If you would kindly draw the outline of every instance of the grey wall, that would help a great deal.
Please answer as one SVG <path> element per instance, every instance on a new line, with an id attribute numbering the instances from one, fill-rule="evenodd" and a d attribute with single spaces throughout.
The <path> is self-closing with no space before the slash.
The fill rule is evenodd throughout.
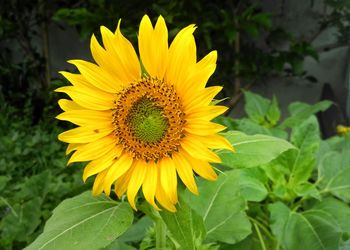
<path id="1" fill-rule="evenodd" d="M 298 38 L 310 41 L 319 53 L 319 62 L 311 58 L 306 58 L 304 63 L 305 69 L 309 75 L 315 76 L 319 83 L 311 83 L 300 78 L 285 78 L 277 77 L 266 79 L 263 84 L 253 88 L 252 90 L 269 97 L 276 95 L 285 114 L 287 110 L 287 104 L 293 101 L 301 101 L 310 103 L 314 103 L 320 100 L 321 91 L 324 83 L 330 83 L 333 89 L 341 107 L 345 109 L 348 92 L 346 87 L 348 82 L 347 78 L 347 74 L 349 58 L 349 46 L 337 47 L 332 46 L 336 43 L 336 31 L 333 29 L 327 29 L 320 33 L 319 17 L 328 11 L 323 4 L 323 0 L 310 0 L 306 1 L 300 0 L 295 1 L 291 0 L 278 1 L 274 0 L 265 0 L 263 3 L 263 10 L 271 13 L 274 17 L 273 22 L 296 35 Z M 333 48 L 329 50 L 325 50 L 328 46 Z M 241 113 L 239 109 L 237 113 Z"/>

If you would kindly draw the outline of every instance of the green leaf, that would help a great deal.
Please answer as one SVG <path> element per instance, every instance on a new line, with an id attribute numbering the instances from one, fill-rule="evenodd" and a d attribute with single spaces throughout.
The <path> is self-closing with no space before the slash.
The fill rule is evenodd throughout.
<path id="1" fill-rule="evenodd" d="M 298 151 L 295 149 L 290 149 L 280 154 L 277 158 L 266 164 L 262 166 L 267 177 L 275 184 L 280 184 L 284 186 L 286 185 L 286 179 L 289 175 L 290 173 L 290 169 L 289 165 L 291 164 L 291 159 L 293 158 L 292 154 L 294 154 L 294 151 Z"/>
<path id="2" fill-rule="evenodd" d="M 16 198 L 19 199 L 25 199 L 37 197 L 45 197 L 45 196 L 49 190 L 49 186 L 51 182 L 51 174 L 49 170 L 46 170 L 37 175 L 32 176 L 23 183 L 20 184 L 21 190 L 21 191 L 16 194 Z"/>
<path id="3" fill-rule="evenodd" d="M 275 127 L 269 128 L 265 127 L 254 122 L 249 119 L 245 118 L 241 118 L 243 119 L 235 120 L 236 124 L 237 124 L 236 129 L 249 135 L 261 134 L 266 135 L 274 136 L 283 139 L 287 139 L 288 135 L 289 134 L 285 131 Z"/>
<path id="4" fill-rule="evenodd" d="M 276 125 L 280 118 L 281 114 L 281 112 L 278 106 L 278 102 L 275 96 L 273 96 L 273 98 L 266 113 L 266 117 L 271 125 Z"/>
<path id="5" fill-rule="evenodd" d="M 118 240 L 125 242 L 134 242 L 141 241 L 144 237 L 146 233 L 146 230 L 152 226 L 153 225 L 153 221 L 147 216 L 144 216 L 141 218 L 128 229 Z"/>
<path id="6" fill-rule="evenodd" d="M 109 245 L 105 248 L 102 249 L 104 250 L 136 250 L 136 248 L 129 245 L 128 245 L 121 240 L 119 239 L 114 240 L 110 245 Z"/>
<path id="7" fill-rule="evenodd" d="M 206 234 L 206 231 L 204 226 L 202 217 L 197 214 L 184 200 L 180 200 L 176 207 L 178 208 L 176 213 L 169 212 L 164 210 L 160 212 L 160 214 L 164 221 L 173 238 L 182 249 L 194 250 L 197 249 L 197 246 L 200 245 Z"/>
<path id="8" fill-rule="evenodd" d="M 308 249 L 337 250 L 338 248 L 342 233 L 341 234 L 341 229 L 338 224 L 334 219 L 331 214 L 320 210 L 309 210 L 302 213 L 298 213 L 291 210 L 280 201 L 269 206 L 269 209 L 271 213 L 271 225 L 272 231 L 284 249 L 293 250 Z"/>
<path id="9" fill-rule="evenodd" d="M 320 202 L 318 203 L 311 209 L 316 210 L 321 210 L 328 213 L 332 215 L 333 217 L 337 222 L 340 227 L 341 227 L 342 231 L 350 233 L 350 208 L 347 204 L 332 197 L 329 197 L 324 199 Z"/>
<path id="10" fill-rule="evenodd" d="M 253 236 L 253 234 L 250 235 L 241 241 L 236 243 L 237 244 L 220 244 L 220 250 L 262 250 L 261 245 L 258 238 Z"/>
<path id="11" fill-rule="evenodd" d="M 270 106 L 270 100 L 259 95 L 248 91 L 244 91 L 245 103 L 244 109 L 250 119 L 256 123 L 261 124 L 265 123 L 265 116 Z"/>
<path id="12" fill-rule="evenodd" d="M 127 230 L 132 223 L 133 217 L 133 213 L 128 203 L 114 201 L 106 196 L 93 197 L 89 191 L 75 197 L 65 200 L 54 209 L 52 217 L 46 223 L 43 233 L 30 245 L 26 248 L 27 250 L 56 249 L 73 249 L 77 250 L 82 249 L 99 249 L 107 246 Z"/>
<path id="13" fill-rule="evenodd" d="M 289 183 L 291 186 L 295 186 L 308 180 L 315 166 L 316 160 L 316 152 L 319 146 L 320 140 L 320 134 L 317 120 L 313 115 L 297 126 L 293 127 L 291 137 L 291 142 L 300 149 L 295 151 L 291 154 L 290 162 L 292 163 L 290 166 L 290 176 Z"/>
<path id="14" fill-rule="evenodd" d="M 0 176 L 0 191 L 2 191 L 6 186 L 10 179 L 10 177 L 3 175 L 4 176 Z"/>
<path id="15" fill-rule="evenodd" d="M 284 203 L 280 202 L 278 202 L 268 205 L 268 208 L 270 212 L 270 224 L 272 232 L 276 237 L 279 242 L 282 242 L 284 235 L 285 227 L 286 225 L 291 211 L 290 210 Z"/>
<path id="16" fill-rule="evenodd" d="M 222 165 L 233 168 L 245 168 L 258 166 L 269 162 L 277 157 L 285 151 L 294 147 L 293 145 L 286 141 L 278 138 L 264 135 L 256 135 L 250 136 L 238 131 L 230 131 L 223 134 L 230 142 L 236 150 L 236 154 L 226 150 L 216 150 L 222 161 Z"/>
<path id="17" fill-rule="evenodd" d="M 251 225 L 244 211 L 246 206 L 244 199 L 239 195 L 239 172 L 234 170 L 226 172 L 220 175 L 217 181 L 213 182 L 209 182 L 201 179 L 198 184 L 199 192 L 200 196 L 195 196 L 188 192 L 185 197 L 188 203 L 195 211 L 203 217 L 204 222 L 207 232 L 207 241 L 219 241 L 231 244 L 241 241 L 243 239 L 251 233 Z"/>
<path id="18" fill-rule="evenodd" d="M 236 120 L 234 120 L 234 119 L 230 117 L 224 116 L 220 115 L 222 116 L 219 116 L 214 119 L 213 118 L 213 122 L 218 123 L 225 126 L 227 129 L 228 130 L 235 130 L 237 127 Z"/>
<path id="19" fill-rule="evenodd" d="M 318 189 L 317 190 L 316 184 L 312 184 L 307 182 L 308 183 L 304 183 L 297 185 L 294 189 L 294 190 L 298 196 L 305 197 L 312 197 L 316 199 L 321 200 L 321 194 Z"/>
<path id="20" fill-rule="evenodd" d="M 335 136 L 328 139 L 325 142 L 328 146 L 330 150 L 339 151 L 350 150 L 350 134 L 342 136 Z"/>
<path id="21" fill-rule="evenodd" d="M 18 203 L 9 208 L 8 213 L 2 218 L 0 222 L 0 226 L 1 238 L 16 239 L 20 241 L 26 241 L 28 236 L 31 235 L 41 222 L 40 218 L 41 214 L 41 206 L 42 200 L 39 196 L 23 203 L 22 204 Z"/>
<path id="22" fill-rule="evenodd" d="M 259 202 L 265 199 L 268 193 L 268 192 L 264 184 L 265 182 L 266 184 L 267 179 L 263 171 L 259 168 L 250 168 L 248 169 L 244 169 L 238 170 L 239 172 L 239 182 L 240 192 L 241 194 L 246 200 L 251 201 Z"/>
<path id="23" fill-rule="evenodd" d="M 312 115 L 320 111 L 324 111 L 329 108 L 332 104 L 332 102 L 326 100 L 317 103 L 313 105 L 309 105 L 304 103 L 299 102 L 295 102 L 289 105 L 288 109 L 291 114 L 291 116 L 283 121 L 283 123 L 279 126 L 281 129 L 290 128 L 297 125 L 301 122 L 308 118 Z"/>
<path id="24" fill-rule="evenodd" d="M 330 192 L 335 195 L 347 202 L 350 202 L 350 151 L 336 152 L 328 152 L 321 161 L 320 165 L 318 166 L 319 176 L 319 187 L 323 188 L 322 192 Z"/>
<path id="25" fill-rule="evenodd" d="M 265 28 L 270 28 L 272 26 L 271 15 L 268 13 L 260 13 L 252 16 L 252 20 L 254 21 L 261 26 Z"/>
<path id="26" fill-rule="evenodd" d="M 321 196 L 315 186 L 310 184 L 307 182 L 310 177 L 315 166 L 316 160 L 315 156 L 320 142 L 318 123 L 315 117 L 311 117 L 292 129 L 291 141 L 298 149 L 291 149 L 282 153 L 276 159 L 265 165 L 263 167 L 267 176 L 273 183 L 273 193 L 278 197 L 284 200 L 290 200 L 298 196 L 311 196 L 318 199 Z"/>

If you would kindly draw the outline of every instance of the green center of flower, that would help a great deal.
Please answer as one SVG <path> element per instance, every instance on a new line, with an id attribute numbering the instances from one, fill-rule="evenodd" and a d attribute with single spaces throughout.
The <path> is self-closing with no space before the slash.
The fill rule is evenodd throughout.
<path id="1" fill-rule="evenodd" d="M 133 105 L 128 116 L 127 120 L 128 120 L 135 137 L 140 140 L 147 143 L 151 143 L 158 142 L 164 135 L 168 127 L 168 121 L 166 117 L 162 113 L 162 109 L 156 106 L 153 101 L 145 97 L 143 97 Z"/>

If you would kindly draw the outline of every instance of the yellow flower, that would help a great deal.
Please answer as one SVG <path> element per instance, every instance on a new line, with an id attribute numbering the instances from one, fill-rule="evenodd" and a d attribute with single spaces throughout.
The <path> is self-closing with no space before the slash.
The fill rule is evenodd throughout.
<path id="1" fill-rule="evenodd" d="M 217 52 L 213 51 L 198 62 L 196 56 L 196 45 L 193 33 L 196 28 L 193 24 L 180 30 L 168 48 L 168 31 L 164 20 L 160 15 L 154 28 L 149 18 L 146 14 L 140 24 L 138 37 L 139 57 L 136 53 L 131 43 L 121 34 L 119 21 L 115 34 L 102 25 L 101 29 L 103 48 L 93 35 L 91 39 L 91 53 L 96 64 L 80 60 L 68 61 L 77 67 L 80 74 L 61 72 L 72 84 L 55 90 L 66 93 L 72 100 L 60 99 L 59 104 L 64 112 L 56 117 L 71 122 L 79 126 L 58 135 L 60 140 L 68 143 L 67 154 L 74 151 L 68 163 L 89 161 L 84 170 L 83 179 L 96 175 L 93 187 L 93 194 L 97 195 L 103 192 L 109 196 L 112 184 L 119 198 L 126 192 L 129 203 L 136 210 L 135 197 L 141 187 L 145 199 L 158 210 L 160 205 L 170 211 L 176 211 L 175 206 L 178 200 L 177 193 L 177 175 L 191 192 L 198 193 L 193 171 L 207 180 L 214 180 L 218 177 L 209 163 L 219 163 L 220 159 L 211 149 L 222 148 L 233 150 L 229 142 L 217 133 L 226 128 L 210 121 L 227 110 L 227 107 L 210 105 L 212 100 L 222 87 L 205 87 L 207 81 L 216 68 Z M 142 74 L 142 67 L 146 73 Z"/>

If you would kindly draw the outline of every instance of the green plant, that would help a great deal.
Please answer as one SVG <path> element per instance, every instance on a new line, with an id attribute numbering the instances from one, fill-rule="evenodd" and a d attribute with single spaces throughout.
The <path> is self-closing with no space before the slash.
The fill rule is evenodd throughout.
<path id="1" fill-rule="evenodd" d="M 104 196 L 93 198 L 87 192 L 63 202 L 55 209 L 42 234 L 28 249 L 50 249 L 51 245 L 70 247 L 88 234 L 94 239 L 91 249 L 154 249 L 159 239 L 159 233 L 163 231 L 167 249 L 321 249 L 345 249 L 349 244 L 350 229 L 348 223 L 350 212 L 349 204 L 350 176 L 350 136 L 334 137 L 325 141 L 320 139 L 319 125 L 313 114 L 330 106 L 331 102 L 321 102 L 314 105 L 308 105 L 304 103 L 292 103 L 289 108 L 291 116 L 280 122 L 280 112 L 276 98 L 270 100 L 249 92 L 245 92 L 247 117 L 236 121 L 222 116 L 219 121 L 230 127 L 224 135 L 236 149 L 235 155 L 225 150 L 217 151 L 223 162 L 216 167 L 221 173 L 218 180 L 213 183 L 198 178 L 199 196 L 195 196 L 183 188 L 180 191 L 180 199 L 176 213 L 164 211 L 156 211 L 141 200 L 137 203 L 140 212 L 135 213 L 134 224 L 132 221 L 133 213 L 124 200 L 118 202 Z M 250 135 L 230 129 L 244 128 L 248 134 L 260 134 Z M 118 213 L 126 220 L 120 223 L 112 218 L 118 218 Z M 76 210 L 76 215 L 66 216 L 72 209 Z M 84 249 L 83 245 L 77 244 L 73 249 Z M 164 223 L 163 229 L 159 231 L 160 222 Z M 100 214 L 111 219 L 99 218 Z M 79 204 L 91 204 L 86 207 Z M 80 226 L 89 230 L 80 230 Z"/>
<path id="2" fill-rule="evenodd" d="M 79 193 L 86 188 L 82 183 L 79 172 L 73 167 L 69 169 L 65 168 L 66 162 L 63 145 L 57 141 L 57 134 L 62 130 L 57 128 L 57 123 L 41 123 L 35 126 L 31 126 L 30 111 L 30 107 L 26 106 L 25 110 L 19 110 L 1 100 L 0 117 L 0 249 L 21 249 L 33 240 L 42 231 L 43 223 L 51 214 L 51 210 L 64 198 Z"/>

